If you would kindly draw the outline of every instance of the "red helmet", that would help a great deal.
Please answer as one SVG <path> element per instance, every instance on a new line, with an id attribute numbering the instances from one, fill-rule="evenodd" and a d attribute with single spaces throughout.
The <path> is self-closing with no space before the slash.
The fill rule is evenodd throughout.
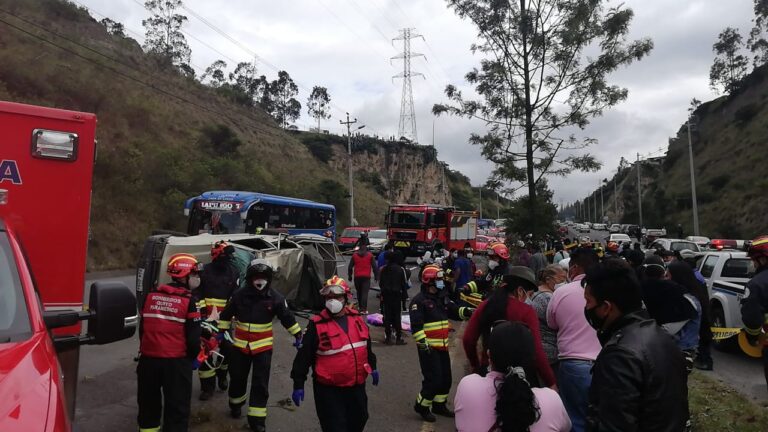
<path id="1" fill-rule="evenodd" d="M 351 291 L 348 284 L 346 280 L 338 276 L 334 276 L 327 280 L 324 285 L 320 292 L 321 296 L 338 295 L 343 295 L 348 298 L 351 296 Z"/>
<path id="2" fill-rule="evenodd" d="M 225 241 L 221 240 L 216 242 L 211 249 L 211 254 L 212 260 L 216 260 L 220 256 L 223 254 L 231 254 L 235 249 Z"/>
<path id="3" fill-rule="evenodd" d="M 508 260 L 510 257 L 509 251 L 506 245 L 503 243 L 497 242 L 499 243 L 493 243 L 488 245 L 487 250 L 487 255 L 492 256 L 497 255 L 500 259 Z"/>
<path id="4" fill-rule="evenodd" d="M 445 275 L 443 271 L 439 266 L 435 265 L 427 265 L 423 270 L 421 276 L 421 283 L 427 284 L 432 282 L 438 279 L 443 279 Z"/>
<path id="5" fill-rule="evenodd" d="M 167 267 L 167 273 L 173 278 L 182 278 L 189 275 L 191 273 L 200 271 L 200 265 L 196 258 L 192 255 L 184 253 L 179 253 L 170 257 Z"/>
<path id="6" fill-rule="evenodd" d="M 479 269 L 475 271 L 474 276 L 477 278 L 479 278 L 483 276 L 483 274 L 482 270 L 479 270 Z"/>
<path id="7" fill-rule="evenodd" d="M 606 246 L 606 249 L 611 252 L 618 252 L 619 248 L 619 244 L 615 242 L 611 241 L 612 242 L 608 242 Z"/>
<path id="8" fill-rule="evenodd" d="M 764 235 L 756 238 L 752 241 L 748 249 L 748 256 L 751 258 L 764 257 L 768 257 L 768 235 Z"/>

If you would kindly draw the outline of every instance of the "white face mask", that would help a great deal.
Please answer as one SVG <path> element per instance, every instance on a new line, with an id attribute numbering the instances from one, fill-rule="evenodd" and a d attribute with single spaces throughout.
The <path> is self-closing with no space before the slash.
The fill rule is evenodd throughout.
<path id="1" fill-rule="evenodd" d="M 488 265 L 489 269 L 493 270 L 494 269 L 497 267 L 498 267 L 499 263 L 498 261 L 490 260 L 489 262 L 488 260 Z"/>
<path id="2" fill-rule="evenodd" d="M 337 299 L 330 299 L 325 302 L 326 309 L 327 308 L 332 314 L 336 314 L 339 313 L 342 309 L 344 305 L 343 302 Z"/>
<path id="3" fill-rule="evenodd" d="M 470 259 L 473 257 L 473 253 L 467 253 L 467 258 L 471 258 Z"/>
<path id="4" fill-rule="evenodd" d="M 252 283 L 253 287 L 254 287 L 259 290 L 262 290 L 267 286 L 268 282 L 266 279 L 254 279 Z"/>
<path id="5" fill-rule="evenodd" d="M 455 251 L 453 254 L 452 252 L 452 256 L 454 259 L 458 257 L 458 255 Z"/>
<path id="6" fill-rule="evenodd" d="M 188 280 L 188 284 L 190 289 L 197 289 L 201 284 L 201 280 L 199 276 L 194 276 L 190 275 Z"/>

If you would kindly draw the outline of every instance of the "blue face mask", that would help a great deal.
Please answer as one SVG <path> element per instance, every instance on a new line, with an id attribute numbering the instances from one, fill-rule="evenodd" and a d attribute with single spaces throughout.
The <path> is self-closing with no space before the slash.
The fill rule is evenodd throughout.
<path id="1" fill-rule="evenodd" d="M 438 290 L 443 290 L 445 286 L 444 281 L 442 280 L 437 280 L 435 285 Z"/>

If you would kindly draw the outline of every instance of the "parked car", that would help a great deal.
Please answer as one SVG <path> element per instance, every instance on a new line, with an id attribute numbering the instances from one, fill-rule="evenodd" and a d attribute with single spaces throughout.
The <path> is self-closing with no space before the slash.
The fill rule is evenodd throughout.
<path id="1" fill-rule="evenodd" d="M 384 248 L 388 241 L 387 236 L 387 229 L 376 229 L 368 232 L 369 244 L 368 248 L 372 253 L 377 254 L 381 252 Z"/>
<path id="2" fill-rule="evenodd" d="M 362 233 L 367 233 L 374 230 L 378 230 L 378 227 L 373 227 L 354 226 L 344 229 L 344 230 L 339 238 L 338 248 L 342 251 L 344 251 L 353 249 L 357 241 Z"/>
<path id="3" fill-rule="evenodd" d="M 743 328 L 741 317 L 741 307 L 740 303 L 745 294 L 745 286 L 754 274 L 754 267 L 752 261 L 747 256 L 746 252 L 736 251 L 729 252 L 715 251 L 707 251 L 700 256 L 697 261 L 697 267 L 706 281 L 709 292 L 713 327 L 728 328 Z M 721 350 L 732 350 L 736 348 L 736 337 L 713 341 L 714 346 Z"/>
<path id="4" fill-rule="evenodd" d="M 617 224 L 613 224 L 608 228 L 610 234 L 611 233 L 620 233 L 621 231 L 621 225 Z"/>
<path id="5" fill-rule="evenodd" d="M 715 250 L 744 250 L 746 245 L 744 240 L 726 239 L 712 239 L 709 243 L 709 248 Z"/>
<path id="6" fill-rule="evenodd" d="M 660 238 L 655 240 L 650 244 L 649 249 L 662 250 L 666 250 L 675 252 L 680 251 L 686 249 L 696 252 L 700 252 L 699 246 L 695 243 L 690 241 L 679 239 L 674 239 Z"/>
<path id="7" fill-rule="evenodd" d="M 711 240 L 707 237 L 701 236 L 688 236 L 684 239 L 686 240 L 695 243 L 702 249 L 706 248 L 709 244 Z"/>
<path id="8" fill-rule="evenodd" d="M 606 242 L 607 245 L 608 242 L 627 243 L 631 243 L 632 239 L 626 234 L 618 233 L 612 233 L 614 234 L 609 234 L 609 236 L 605 238 Z"/>
<path id="9" fill-rule="evenodd" d="M 607 230 L 607 228 L 606 224 L 600 223 L 595 223 L 594 225 L 593 223 L 592 229 L 597 230 Z"/>
<path id="10" fill-rule="evenodd" d="M 494 242 L 498 240 L 495 238 L 483 235 L 477 235 L 476 238 L 476 251 L 479 253 L 485 253 L 488 245 L 489 244 Z"/>
<path id="11" fill-rule="evenodd" d="M 577 231 L 580 233 L 590 233 L 591 230 L 588 224 L 584 223 L 577 225 Z"/>

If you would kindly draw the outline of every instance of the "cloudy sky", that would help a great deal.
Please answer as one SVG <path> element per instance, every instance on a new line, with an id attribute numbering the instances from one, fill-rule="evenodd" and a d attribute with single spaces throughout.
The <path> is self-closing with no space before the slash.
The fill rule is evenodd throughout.
<path id="1" fill-rule="evenodd" d="M 329 89 L 334 107 L 333 116 L 324 127 L 340 133 L 339 120 L 347 112 L 365 125 L 367 133 L 388 136 L 397 134 L 402 82 L 391 78 L 402 71 L 402 62 L 389 60 L 403 49 L 391 43 L 400 28 L 411 27 L 425 38 L 412 41 L 412 50 L 426 56 L 412 60 L 412 70 L 424 73 L 426 79 L 414 78 L 413 84 L 419 143 L 436 145 L 441 159 L 470 177 L 475 185 L 483 183 L 492 168 L 466 140 L 471 132 L 483 130 L 484 124 L 450 117 L 435 118 L 431 113 L 432 104 L 445 100 L 441 90 L 449 83 L 465 87 L 464 74 L 478 64 L 479 58 L 470 53 L 469 48 L 475 39 L 475 29 L 470 23 L 461 20 L 440 0 L 237 0 L 220 1 L 184 0 L 189 20 L 185 27 L 192 50 L 192 63 L 199 74 L 216 59 L 224 59 L 232 69 L 238 61 L 252 61 L 257 54 L 260 72 L 273 79 L 278 68 L 288 71 L 300 87 L 299 100 L 304 104 L 313 85 L 322 85 Z M 648 57 L 614 74 L 609 81 L 629 88 L 629 99 L 589 125 L 585 134 L 599 140 L 599 144 L 589 149 L 603 164 L 602 171 L 549 180 L 557 200 L 567 202 L 583 197 L 597 186 L 600 179 L 611 176 L 622 156 L 633 160 L 637 155 L 659 155 L 685 118 L 689 101 L 694 97 L 705 101 L 715 97 L 708 85 L 708 72 L 713 59 L 712 46 L 722 28 L 732 25 L 747 35 L 752 15 L 752 0 L 633 0 L 623 2 L 635 12 L 631 38 L 651 37 L 656 47 Z M 125 25 L 129 36 L 143 42 L 142 20 L 148 16 L 141 0 L 76 0 L 100 20 L 105 15 Z M 297 125 L 305 128 L 314 123 L 304 109 Z M 207 26 L 198 15 L 229 37 Z"/>

